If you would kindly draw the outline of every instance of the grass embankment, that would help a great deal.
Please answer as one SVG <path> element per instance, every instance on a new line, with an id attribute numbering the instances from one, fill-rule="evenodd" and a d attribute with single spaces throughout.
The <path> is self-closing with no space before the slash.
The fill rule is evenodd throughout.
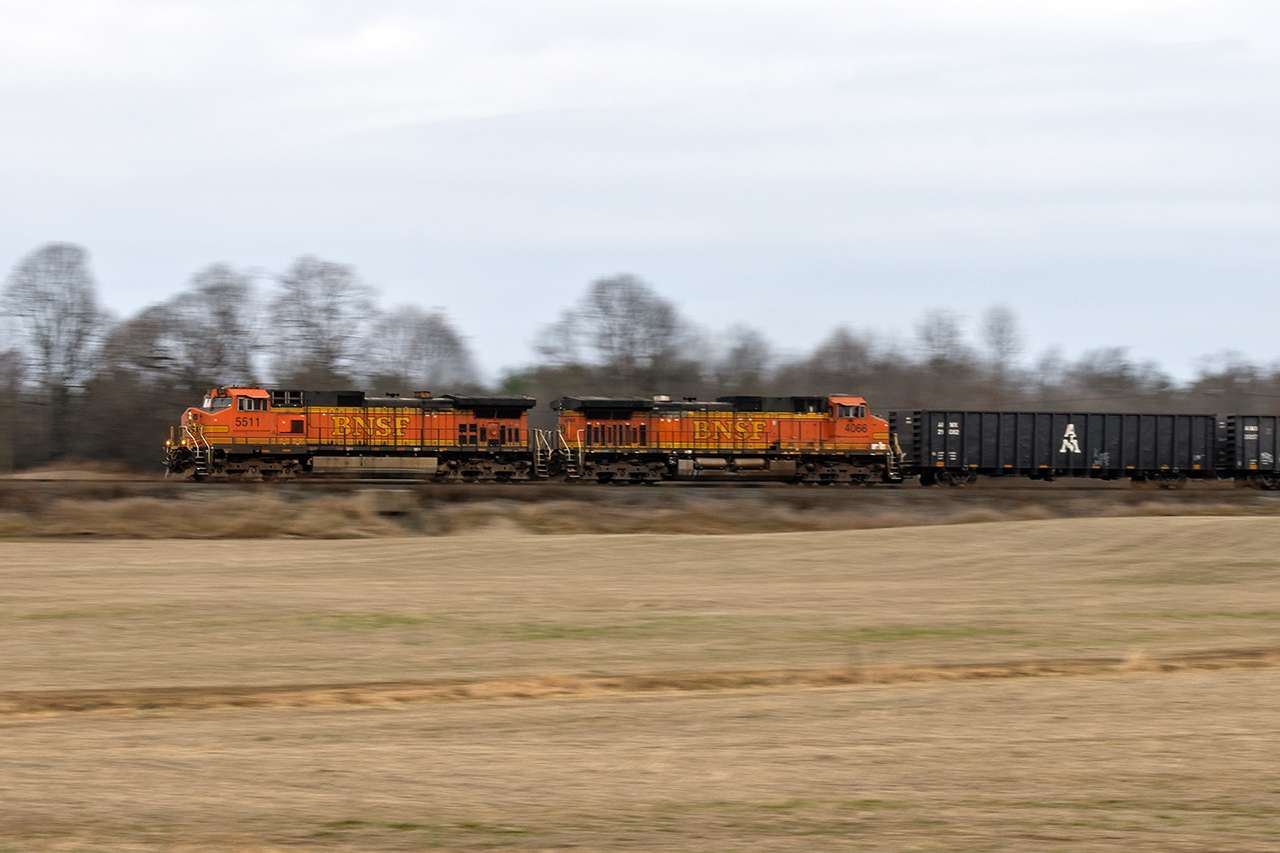
<path id="1" fill-rule="evenodd" d="M 182 483 L 9 484 L 0 483 L 0 538 L 101 538 L 198 539 L 303 538 L 328 539 L 446 535 L 478 531 L 553 534 L 723 534 L 849 530 L 1080 517 L 1279 515 L 1280 495 L 1210 486 L 1171 493 L 1138 488 L 1079 489 L 1070 487 L 945 489 L 895 488 L 847 489 L 786 487 L 759 488 L 619 487 L 528 484 L 513 486 L 425 486 L 396 492 L 340 483 L 299 486 L 266 485 L 199 489 Z"/>

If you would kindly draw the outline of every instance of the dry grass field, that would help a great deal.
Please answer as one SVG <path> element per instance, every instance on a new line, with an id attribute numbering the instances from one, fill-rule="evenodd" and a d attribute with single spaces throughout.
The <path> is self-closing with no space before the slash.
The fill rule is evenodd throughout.
<path id="1" fill-rule="evenodd" d="M 1136 518 L 1009 522 L 851 531 L 718 536 L 532 535 L 495 528 L 476 535 L 361 540 L 0 541 L 0 850 L 508 850 L 1253 851 L 1280 849 L 1280 517 Z"/>
<path id="2" fill-rule="evenodd" d="M 967 488 L 876 487 L 866 488 L 808 488 L 775 484 L 710 485 L 668 482 L 655 488 L 603 486 L 549 482 L 514 485 L 459 485 L 352 482 L 338 480 L 259 484 L 193 484 L 176 480 L 28 479 L 0 476 L 0 539 L 28 538 L 169 539 L 329 539 L 471 535 L 495 526 L 538 534 L 726 534 L 849 530 L 1067 518 L 1168 516 L 1280 517 L 1280 494 L 1236 487 L 1231 481 L 1192 482 L 1183 490 L 1162 490 L 1151 484 L 1082 480 L 1044 481 L 985 479 Z"/>

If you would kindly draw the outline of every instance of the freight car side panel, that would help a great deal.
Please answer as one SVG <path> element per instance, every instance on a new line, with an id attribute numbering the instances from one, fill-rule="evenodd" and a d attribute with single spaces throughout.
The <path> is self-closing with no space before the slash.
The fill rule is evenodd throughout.
<path id="1" fill-rule="evenodd" d="M 1226 439 L 1234 468 L 1243 474 L 1254 472 L 1274 474 L 1280 471 L 1280 416 L 1254 416 L 1234 415 L 1227 418 L 1227 432 Z"/>
<path id="2" fill-rule="evenodd" d="M 1047 476 L 1057 475 L 1106 477 L 1144 475 L 1149 476 L 1178 475 L 1205 476 L 1214 470 L 1214 417 L 1202 415 L 1149 415 L 1094 413 L 986 412 L 916 412 L 891 412 L 891 419 L 905 454 L 905 465 L 919 471 L 931 469 L 968 474 Z"/>

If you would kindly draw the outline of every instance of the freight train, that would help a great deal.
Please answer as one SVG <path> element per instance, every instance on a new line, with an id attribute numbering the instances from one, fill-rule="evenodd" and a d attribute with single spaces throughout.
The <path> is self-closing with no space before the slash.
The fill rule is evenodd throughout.
<path id="1" fill-rule="evenodd" d="M 1230 479 L 1267 489 L 1280 488 L 1280 417 L 1268 415 L 1174 415 L 913 410 L 889 412 L 886 419 L 870 413 L 865 398 L 846 394 L 783 397 L 733 396 L 706 402 L 692 398 L 564 396 L 551 403 L 559 418 L 554 430 L 531 429 L 528 414 L 537 401 L 527 396 L 395 395 L 228 387 L 209 390 L 200 407 L 188 408 L 166 443 L 166 471 L 192 479 L 270 480 L 319 475 L 367 476 L 408 475 L 441 482 L 514 482 L 551 479 L 614 484 L 653 484 L 670 480 L 773 480 L 812 485 L 894 484 L 916 479 L 923 485 L 960 485 L 987 477 L 1130 479 L 1177 487 L 1192 479 Z"/>

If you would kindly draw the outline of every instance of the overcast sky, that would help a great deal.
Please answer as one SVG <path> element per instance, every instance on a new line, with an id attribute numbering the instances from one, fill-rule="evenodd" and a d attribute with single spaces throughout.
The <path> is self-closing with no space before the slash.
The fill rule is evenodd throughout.
<path id="1" fill-rule="evenodd" d="M 640 275 L 710 329 L 746 322 L 793 351 L 806 349 L 838 323 L 905 336 L 925 309 L 948 308 L 974 321 L 996 302 L 1018 313 L 1034 350 L 1122 345 L 1188 376 L 1198 356 L 1232 348 L 1265 363 L 1280 358 L 1276 321 L 1280 300 L 1280 5 L 1273 2 L 693 2 L 389 2 L 0 0 L 0 263 L 7 269 L 45 241 L 73 241 L 89 248 L 106 304 L 122 315 L 182 290 L 192 272 L 215 260 L 275 272 L 304 252 L 351 264 L 392 303 L 446 307 L 490 373 L 529 360 L 532 334 L 578 296 L 592 278 L 624 271 Z"/>

